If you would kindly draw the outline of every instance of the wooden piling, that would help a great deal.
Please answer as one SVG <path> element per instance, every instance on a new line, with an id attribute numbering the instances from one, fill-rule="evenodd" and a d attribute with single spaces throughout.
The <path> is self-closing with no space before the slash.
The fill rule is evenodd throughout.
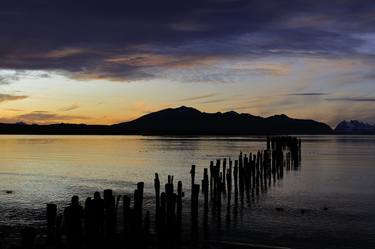
<path id="1" fill-rule="evenodd" d="M 104 198 L 105 218 L 105 226 L 106 234 L 107 236 L 111 236 L 114 234 L 115 230 L 116 223 L 115 216 L 115 199 L 113 195 L 113 193 L 111 189 L 108 189 L 104 190 Z"/>
<path id="2" fill-rule="evenodd" d="M 134 228 L 137 233 L 138 233 L 142 230 L 143 218 L 143 199 L 144 183 L 142 182 L 138 182 L 137 184 L 137 188 L 134 192 L 134 218 L 136 227 Z"/>
<path id="3" fill-rule="evenodd" d="M 237 202 L 238 198 L 238 160 L 235 160 L 234 171 L 234 193 L 235 199 Z"/>
<path id="4" fill-rule="evenodd" d="M 159 178 L 158 173 L 155 173 L 154 184 L 155 194 L 155 198 L 156 212 L 157 212 L 160 206 L 160 182 Z"/>
<path id="5" fill-rule="evenodd" d="M 183 208 L 182 201 L 183 196 L 182 187 L 182 182 L 180 181 L 178 182 L 177 193 L 177 227 L 179 231 L 181 229 L 182 219 L 182 206 Z"/>
<path id="6" fill-rule="evenodd" d="M 209 183 L 208 176 L 208 172 L 207 168 L 204 168 L 204 171 L 202 183 L 202 190 L 204 197 L 204 212 L 205 214 L 208 213 L 208 193 Z"/>
<path id="7" fill-rule="evenodd" d="M 210 176 L 208 176 L 208 168 L 204 169 L 201 185 L 204 202 L 204 227 L 208 229 L 209 193 L 218 224 L 220 224 L 221 215 L 222 195 L 226 194 L 227 202 L 227 215 L 230 215 L 230 211 L 232 195 L 232 187 L 234 187 L 235 208 L 238 203 L 238 195 L 243 203 L 245 193 L 248 201 L 251 197 L 266 193 L 267 189 L 271 187 L 272 176 L 275 182 L 283 178 L 284 170 L 292 170 L 300 166 L 301 154 L 301 140 L 293 137 L 267 137 L 267 149 L 247 154 L 240 153 L 232 169 L 232 160 L 224 158 L 221 168 L 221 160 L 217 158 L 215 166 L 213 161 L 210 162 Z M 155 195 L 156 230 L 158 234 L 163 234 L 163 239 L 175 240 L 177 233 L 181 229 L 183 204 L 182 199 L 184 195 L 182 191 L 182 181 L 178 182 L 176 194 L 174 191 L 173 176 L 168 174 L 168 180 L 165 186 L 165 192 L 160 194 L 160 184 L 159 175 L 155 173 L 154 185 Z M 149 234 L 150 226 L 150 214 L 149 210 L 143 217 L 143 202 L 144 182 L 139 182 L 134 193 L 134 208 L 131 208 L 131 200 L 129 196 L 123 196 L 123 224 L 125 240 L 134 238 L 136 244 L 141 236 Z M 100 216 L 104 213 L 105 229 L 106 235 L 114 235 L 116 226 L 116 214 L 121 196 L 115 197 L 111 189 L 105 189 L 104 194 L 104 201 L 99 198 L 102 202 L 95 215 Z M 47 241 L 50 245 L 56 242 L 60 236 L 59 230 L 61 219 L 57 219 L 57 206 L 53 204 L 47 204 Z M 196 168 L 193 164 L 190 171 L 191 177 L 191 207 L 192 229 L 196 234 L 199 208 L 199 197 L 200 185 L 195 183 Z M 89 232 L 91 221 L 85 220 L 85 225 L 87 240 L 96 237 L 88 234 L 102 235 L 103 227 Z M 98 198 L 87 198 L 85 209 L 86 214 L 85 219 L 90 219 L 91 206 Z M 99 218 L 95 223 L 97 227 L 103 224 L 103 218 Z M 86 245 L 90 247 L 91 243 Z"/>
<path id="8" fill-rule="evenodd" d="M 197 223 L 198 215 L 198 202 L 200 185 L 198 184 L 194 184 L 192 188 L 192 192 L 191 207 L 191 213 L 193 224 L 195 224 Z"/>
<path id="9" fill-rule="evenodd" d="M 239 166 L 239 185 L 240 197 L 241 203 L 243 203 L 244 197 L 244 176 L 243 159 L 242 152 L 241 152 L 238 158 Z"/>
<path id="10" fill-rule="evenodd" d="M 210 188 L 210 198 L 212 201 L 213 197 L 213 189 L 214 169 L 213 161 L 210 161 L 210 167 L 209 165 L 210 173 L 210 182 L 209 180 Z"/>
<path id="11" fill-rule="evenodd" d="M 195 165 L 192 165 L 191 168 L 190 172 L 191 176 L 191 199 L 193 199 L 193 187 L 195 183 Z"/>
<path id="12" fill-rule="evenodd" d="M 223 160 L 223 161 L 222 182 L 222 186 L 221 188 L 223 193 L 226 194 L 226 165 L 227 161 L 225 157 Z"/>
<path id="13" fill-rule="evenodd" d="M 228 168 L 226 176 L 227 182 L 227 202 L 228 206 L 230 206 L 231 200 L 232 183 L 232 161 L 229 161 L 229 170 Z"/>
<path id="14" fill-rule="evenodd" d="M 52 244 L 55 243 L 56 236 L 56 227 L 57 209 L 57 205 L 55 204 L 50 204 L 52 203 L 48 204 L 47 205 L 47 211 L 46 215 L 47 223 L 47 242 L 48 244 Z"/>

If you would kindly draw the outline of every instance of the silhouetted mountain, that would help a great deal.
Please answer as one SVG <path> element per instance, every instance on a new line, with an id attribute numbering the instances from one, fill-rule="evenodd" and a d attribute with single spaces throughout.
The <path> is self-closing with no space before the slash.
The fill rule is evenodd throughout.
<path id="1" fill-rule="evenodd" d="M 277 115 L 265 118 L 248 114 L 240 114 L 233 111 L 222 113 L 205 113 L 190 107 L 183 106 L 175 109 L 171 108 L 148 114 L 132 121 L 113 125 L 116 129 L 129 131 L 133 133 L 168 134 L 327 134 L 332 133 L 332 129 L 326 124 L 310 120 L 291 119 L 285 115 Z"/>
<path id="2" fill-rule="evenodd" d="M 361 134 L 365 135 L 370 134 L 375 134 L 375 125 L 371 125 L 366 123 L 355 120 L 351 120 L 349 121 L 344 120 L 337 125 L 334 131 L 335 131 L 336 134 Z"/>
<path id="3" fill-rule="evenodd" d="M 223 113 L 205 113 L 190 107 L 183 106 L 175 109 L 170 108 L 148 114 L 132 121 L 111 125 L 96 125 L 74 124 L 28 125 L 24 123 L 8 124 L 0 124 L 0 134 L 99 134 L 169 134 L 174 134 L 199 135 L 210 134 L 221 135 L 270 134 L 331 134 L 332 130 L 328 125 L 312 120 L 292 119 L 285 115 L 277 115 L 265 118 L 232 111 Z"/>

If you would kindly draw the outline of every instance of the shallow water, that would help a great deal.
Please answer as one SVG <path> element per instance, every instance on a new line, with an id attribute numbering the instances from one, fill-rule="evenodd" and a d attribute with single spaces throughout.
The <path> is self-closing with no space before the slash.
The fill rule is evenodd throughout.
<path id="1" fill-rule="evenodd" d="M 116 194 L 133 193 L 137 181 L 145 181 L 146 208 L 153 204 L 153 183 L 154 173 L 158 172 L 163 183 L 169 174 L 174 175 L 175 181 L 181 180 L 186 188 L 190 182 L 190 164 L 197 164 L 197 180 L 200 181 L 203 169 L 209 165 L 209 161 L 217 158 L 230 157 L 235 158 L 241 150 L 246 153 L 265 148 L 265 139 L 261 137 L 166 137 L 144 136 L 0 136 L 0 225 L 10 225 L 14 226 L 28 224 L 38 225 L 43 224 L 45 203 L 50 202 L 58 203 L 61 208 L 66 205 L 72 195 L 77 194 L 83 199 L 97 190 L 112 188 Z M 372 248 L 375 244 L 375 136 L 302 136 L 302 164 L 300 170 L 287 172 L 282 180 L 277 183 L 258 199 L 238 207 L 231 205 L 229 211 L 223 208 L 221 223 L 212 218 L 210 225 L 213 240 L 222 240 L 248 242 L 258 242 L 304 248 L 316 248 L 316 244 L 323 248 Z M 275 207 L 283 207 L 283 212 L 276 211 Z M 306 210 L 303 215 L 301 209 Z"/>

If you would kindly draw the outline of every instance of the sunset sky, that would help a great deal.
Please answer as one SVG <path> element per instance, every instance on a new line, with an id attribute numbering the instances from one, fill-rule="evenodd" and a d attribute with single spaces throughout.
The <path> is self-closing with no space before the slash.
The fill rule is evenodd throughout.
<path id="1" fill-rule="evenodd" d="M 342 119 L 356 119 L 375 124 L 375 1 L 371 0 L 188 0 L 136 0 L 68 0 L 60 1 L 38 0 L 1 0 L 0 8 L 0 122 L 54 123 L 61 122 L 70 123 L 111 124 L 133 119 L 146 113 L 169 107 L 191 106 L 206 112 L 223 112 L 231 110 L 265 116 L 283 113 L 296 118 L 310 118 L 325 122 L 333 127 Z"/>

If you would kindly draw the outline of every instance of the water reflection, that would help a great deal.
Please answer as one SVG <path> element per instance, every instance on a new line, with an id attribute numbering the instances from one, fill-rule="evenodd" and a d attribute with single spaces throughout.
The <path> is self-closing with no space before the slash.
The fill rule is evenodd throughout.
<path id="1" fill-rule="evenodd" d="M 168 174 L 173 174 L 176 181 L 189 182 L 190 164 L 196 164 L 197 176 L 203 175 L 203 168 L 209 166 L 208 162 L 217 158 L 236 157 L 239 151 L 254 152 L 261 147 L 265 147 L 264 138 L 240 137 L 184 137 L 95 136 L 0 136 L 0 167 L 0 224 L 22 224 L 36 222 L 31 216 L 43 218 L 45 203 L 54 202 L 60 206 L 65 206 L 72 195 L 77 194 L 83 198 L 92 195 L 95 191 L 110 188 L 117 194 L 131 194 L 137 181 L 145 181 L 145 205 L 151 205 L 153 193 L 153 178 L 156 171 L 160 174 L 161 181 L 165 182 Z M 303 136 L 303 167 L 298 171 L 285 172 L 282 181 L 277 181 L 277 174 L 275 178 L 261 179 L 259 193 L 254 188 L 241 198 L 239 191 L 234 189 L 230 204 L 201 219 L 206 236 L 211 228 L 228 229 L 238 237 L 247 238 L 250 231 L 253 237 L 258 233 L 269 233 L 276 237 L 296 236 L 302 238 L 318 234 L 328 234 L 334 237 L 336 233 L 343 237 L 351 235 L 350 231 L 356 230 L 358 239 L 374 237 L 375 225 L 375 169 L 375 136 Z M 184 185 L 184 190 L 188 196 L 190 189 Z M 227 203 L 228 194 L 221 203 Z M 20 209 L 14 210 L 14 205 Z M 220 222 L 215 222 L 218 216 Z"/>

